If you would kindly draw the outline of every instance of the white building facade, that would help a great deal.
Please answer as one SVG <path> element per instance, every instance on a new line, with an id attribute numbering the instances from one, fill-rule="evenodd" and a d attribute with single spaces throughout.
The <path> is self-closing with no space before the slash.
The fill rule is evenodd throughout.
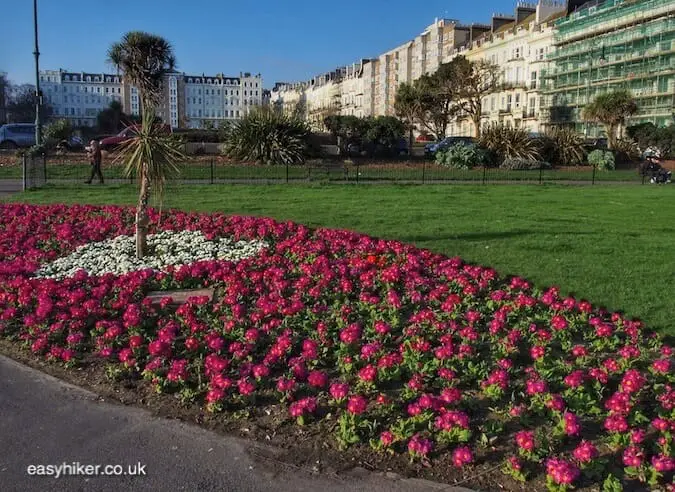
<path id="1" fill-rule="evenodd" d="M 238 119 L 263 102 L 263 81 L 260 74 L 241 73 L 239 77 L 227 77 L 221 74 L 214 76 L 193 76 L 173 71 L 165 76 L 157 115 L 166 123 L 175 128 L 181 127 L 200 128 L 210 122 L 216 126 L 222 121 L 229 121 Z M 99 112 L 109 107 L 111 102 L 116 101 L 121 104 L 124 112 L 133 115 L 141 115 L 140 97 L 137 88 L 125 83 L 121 76 L 112 74 L 98 74 L 57 70 L 40 71 L 40 80 L 44 101 L 53 108 L 53 119 L 66 118 L 75 126 L 94 126 Z"/>
<path id="2" fill-rule="evenodd" d="M 70 72 L 62 70 L 47 70 L 40 72 L 40 81 L 43 101 L 53 107 L 53 118 L 66 118 L 75 126 L 94 126 L 99 112 L 107 108 L 115 100 L 124 106 L 125 88 L 120 76 L 111 74 L 100 74 L 80 72 Z"/>

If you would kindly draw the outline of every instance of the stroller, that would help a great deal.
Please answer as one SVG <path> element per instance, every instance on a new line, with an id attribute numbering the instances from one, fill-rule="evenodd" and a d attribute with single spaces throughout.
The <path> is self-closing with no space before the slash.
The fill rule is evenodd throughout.
<path id="1" fill-rule="evenodd" d="M 649 182 L 652 184 L 666 184 L 671 182 L 672 172 L 667 170 L 660 165 L 655 157 L 651 156 L 647 158 L 647 162 L 643 168 L 643 175 L 649 178 Z"/>

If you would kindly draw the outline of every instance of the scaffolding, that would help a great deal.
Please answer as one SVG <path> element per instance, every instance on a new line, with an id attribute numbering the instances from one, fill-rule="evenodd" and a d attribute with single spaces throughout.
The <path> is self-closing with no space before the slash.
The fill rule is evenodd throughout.
<path id="1" fill-rule="evenodd" d="M 658 125 L 671 124 L 675 115 L 675 0 L 606 0 L 587 4 L 580 10 L 557 22 L 554 40 L 555 51 L 548 57 L 548 68 L 542 73 L 543 87 L 543 106 L 549 110 L 545 113 L 546 125 L 569 125 L 591 137 L 601 136 L 602 127 L 584 122 L 581 117 L 582 108 L 600 94 L 618 89 L 628 89 L 635 95 L 639 109 L 629 123 L 651 122 Z"/>

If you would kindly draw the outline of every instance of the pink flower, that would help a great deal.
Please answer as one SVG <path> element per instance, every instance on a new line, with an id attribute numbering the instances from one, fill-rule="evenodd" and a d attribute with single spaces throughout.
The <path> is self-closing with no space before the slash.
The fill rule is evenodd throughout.
<path id="1" fill-rule="evenodd" d="M 225 396 L 225 390 L 218 388 L 212 388 L 207 392 L 206 397 L 206 402 L 210 404 L 216 403 L 222 401 Z"/>
<path id="2" fill-rule="evenodd" d="M 360 395 L 353 395 L 349 397 L 347 404 L 347 411 L 354 415 L 360 415 L 366 411 L 368 402 L 366 398 Z"/>
<path id="3" fill-rule="evenodd" d="M 581 463 L 589 463 L 599 455 L 597 448 L 594 444 L 583 439 L 580 444 L 574 449 L 573 454 L 574 458 Z"/>
<path id="4" fill-rule="evenodd" d="M 279 392 L 284 393 L 292 391 L 296 384 L 295 380 L 291 378 L 286 378 L 282 377 L 278 379 L 276 387 Z"/>
<path id="5" fill-rule="evenodd" d="M 546 462 L 547 475 L 556 483 L 562 485 L 570 485 L 580 477 L 580 471 L 577 466 L 563 459 L 557 458 L 549 458 Z"/>
<path id="6" fill-rule="evenodd" d="M 349 392 L 349 384 L 345 383 L 339 383 L 337 382 L 330 385 L 329 392 L 333 399 L 340 400 L 346 397 Z"/>
<path id="7" fill-rule="evenodd" d="M 460 446 L 453 451 L 452 456 L 452 460 L 454 465 L 459 468 L 463 467 L 465 465 L 473 462 L 474 458 L 473 454 L 471 450 L 468 446 Z"/>
<path id="8" fill-rule="evenodd" d="M 564 378 L 564 384 L 569 387 L 574 388 L 578 387 L 584 384 L 585 376 L 585 372 L 582 370 L 575 370 Z"/>
<path id="9" fill-rule="evenodd" d="M 582 345 L 577 345 L 572 348 L 572 355 L 577 358 L 583 357 L 588 355 L 588 351 L 586 347 Z"/>
<path id="10" fill-rule="evenodd" d="M 377 368 L 372 365 L 367 365 L 360 370 L 358 374 L 361 380 L 367 382 L 372 382 L 376 380 L 377 374 Z"/>
<path id="11" fill-rule="evenodd" d="M 643 429 L 634 429 L 631 431 L 631 435 L 630 439 L 632 444 L 641 444 L 646 436 L 646 431 Z"/>
<path id="12" fill-rule="evenodd" d="M 383 431 L 380 435 L 380 443 L 385 447 L 389 447 L 394 442 L 395 438 L 392 432 L 388 431 Z"/>
<path id="13" fill-rule="evenodd" d="M 515 434 L 515 439 L 516 443 L 520 449 L 531 452 L 535 449 L 535 445 L 534 432 L 532 431 L 521 431 Z"/>
<path id="14" fill-rule="evenodd" d="M 247 379 L 240 379 L 237 384 L 240 394 L 246 396 L 251 395 L 255 391 L 256 387 L 254 383 Z"/>
<path id="15" fill-rule="evenodd" d="M 535 360 L 539 360 L 541 359 L 545 356 L 546 348 L 542 346 L 538 345 L 531 347 L 530 353 L 531 357 Z"/>
<path id="16" fill-rule="evenodd" d="M 675 469 L 675 460 L 670 457 L 662 455 L 654 455 L 651 460 L 652 465 L 656 471 L 662 473 L 666 473 L 671 471 Z"/>
<path id="17" fill-rule="evenodd" d="M 623 462 L 625 466 L 632 467 L 639 467 L 642 465 L 644 458 L 644 453 L 641 448 L 634 446 L 630 446 L 624 450 L 623 457 Z"/>
<path id="18" fill-rule="evenodd" d="M 309 414 L 316 412 L 317 405 L 316 398 L 312 397 L 308 397 L 294 402 L 289 406 L 289 412 L 292 417 L 297 418 Z"/>
<path id="19" fill-rule="evenodd" d="M 410 440 L 408 444 L 408 449 L 411 454 L 417 456 L 425 457 L 432 451 L 433 447 L 432 442 L 428 439 L 422 438 L 419 434 L 415 434 Z"/>
<path id="20" fill-rule="evenodd" d="M 546 382 L 540 379 L 531 379 L 526 382 L 526 388 L 527 394 L 531 396 L 543 393 L 547 391 L 547 386 Z"/>
<path id="21" fill-rule="evenodd" d="M 657 417 L 652 420 L 651 424 L 653 427 L 661 432 L 665 432 L 669 430 L 670 430 L 671 426 L 669 422 L 667 420 Z"/>
<path id="22" fill-rule="evenodd" d="M 563 416 L 564 427 L 565 433 L 569 436 L 578 436 L 581 430 L 581 425 L 577 416 L 570 412 L 565 412 Z"/>
<path id="23" fill-rule="evenodd" d="M 310 372 L 307 378 L 307 381 L 310 386 L 317 388 L 321 388 L 325 387 L 328 383 L 328 376 L 323 372 L 316 370 Z"/>
<path id="24" fill-rule="evenodd" d="M 646 378 L 639 371 L 634 369 L 629 369 L 631 370 L 627 370 L 621 382 L 621 388 L 623 392 L 630 393 L 634 393 L 638 391 L 643 387 L 646 382 Z"/>
<path id="25" fill-rule="evenodd" d="M 652 365 L 653 370 L 658 373 L 664 374 L 668 374 L 670 371 L 670 359 L 664 359 L 666 358 L 662 359 L 659 359 L 655 361 Z"/>
<path id="26" fill-rule="evenodd" d="M 628 424 L 626 420 L 622 415 L 618 414 L 614 414 L 609 416 L 605 419 L 604 424 L 605 429 L 611 432 L 616 432 L 620 433 L 628 431 Z"/>

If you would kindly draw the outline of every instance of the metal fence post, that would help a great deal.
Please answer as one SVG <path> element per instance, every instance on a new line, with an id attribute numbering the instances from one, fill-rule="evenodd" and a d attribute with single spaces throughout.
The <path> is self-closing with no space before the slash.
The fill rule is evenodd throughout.
<path id="1" fill-rule="evenodd" d="M 356 182 L 357 184 L 359 183 L 360 167 L 358 159 L 356 162 Z"/>
<path id="2" fill-rule="evenodd" d="M 287 161 L 286 166 L 286 170 L 285 168 L 286 176 L 286 182 L 288 185 L 289 181 L 289 165 Z"/>
<path id="3" fill-rule="evenodd" d="M 43 172 L 44 184 L 48 183 L 47 182 L 47 171 L 46 158 L 46 154 L 43 153 L 42 155 L 43 161 Z"/>
<path id="4" fill-rule="evenodd" d="M 542 184 L 543 172 L 543 167 L 544 169 L 543 163 L 540 163 L 539 176 L 539 184 Z"/>
<path id="5" fill-rule="evenodd" d="M 25 154 L 22 157 L 23 178 L 23 182 L 22 185 L 23 191 L 26 191 L 27 187 L 27 158 Z"/>
<path id="6" fill-rule="evenodd" d="M 485 162 L 483 164 L 483 172 L 482 183 L 485 184 L 486 184 L 486 174 L 487 166 Z"/>
<path id="7" fill-rule="evenodd" d="M 422 184 L 425 184 L 425 180 L 426 164 L 426 159 L 423 160 L 422 173 Z"/>
<path id="8" fill-rule="evenodd" d="M 212 158 L 210 161 L 210 183 L 213 184 L 214 184 L 214 161 Z"/>
<path id="9" fill-rule="evenodd" d="M 593 164 L 592 181 L 592 185 L 596 184 L 595 183 L 596 170 L 596 166 L 594 165 Z"/>

